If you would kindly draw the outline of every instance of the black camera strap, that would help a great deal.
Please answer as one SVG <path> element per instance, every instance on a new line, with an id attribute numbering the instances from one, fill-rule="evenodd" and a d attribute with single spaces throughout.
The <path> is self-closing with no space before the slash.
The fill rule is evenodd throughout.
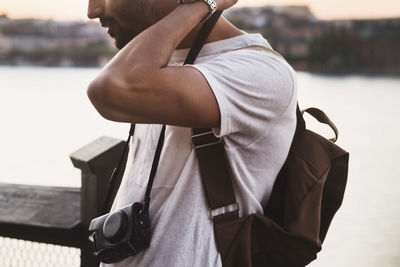
<path id="1" fill-rule="evenodd" d="M 110 186 L 106 198 L 105 202 L 103 206 L 102 214 L 106 214 L 110 211 L 112 202 L 113 202 L 115 195 L 115 191 L 119 189 L 116 188 L 117 178 L 122 179 L 122 175 L 120 173 L 122 166 L 127 155 L 129 149 L 129 145 L 131 138 L 134 134 L 135 130 L 135 124 L 131 124 L 129 135 L 125 144 L 123 152 L 119 161 L 111 176 L 110 181 Z M 216 11 L 210 19 L 205 22 L 200 30 L 198 35 L 183 65 L 194 63 L 200 51 L 222 13 L 222 11 Z M 166 125 L 163 125 L 158 142 L 155 153 L 149 178 L 146 190 L 144 201 L 144 210 L 148 211 L 150 204 L 150 195 L 156 173 L 158 166 L 164 142 L 165 136 Z"/>
<path id="2" fill-rule="evenodd" d="M 122 176 L 119 176 L 120 172 L 122 168 L 122 165 L 127 154 L 128 153 L 129 145 L 131 138 L 134 134 L 135 130 L 135 124 L 131 124 L 128 137 L 125 143 L 125 145 L 122 154 L 118 163 L 116 167 L 113 171 L 110 177 L 109 182 L 109 187 L 102 210 L 102 215 L 107 213 L 109 212 L 111 208 L 111 204 L 113 201 L 115 196 L 113 197 L 118 177 L 122 178 Z"/>
<path id="3" fill-rule="evenodd" d="M 146 190 L 144 202 L 144 210 L 147 211 L 149 210 L 150 202 L 150 195 L 152 187 L 156 173 L 158 166 L 163 146 L 164 142 L 165 136 L 166 125 L 163 125 L 160 135 L 152 165 L 151 171 Z"/>

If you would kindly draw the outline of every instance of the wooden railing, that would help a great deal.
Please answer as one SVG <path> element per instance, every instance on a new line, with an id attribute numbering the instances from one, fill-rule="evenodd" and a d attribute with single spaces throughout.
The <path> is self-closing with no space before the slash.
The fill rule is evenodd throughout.
<path id="1" fill-rule="evenodd" d="M 81 266 L 86 267 L 98 266 L 99 264 L 93 256 L 93 250 L 92 245 L 88 239 L 88 226 L 91 220 L 100 215 L 105 196 L 109 186 L 109 177 L 121 155 L 125 142 L 120 140 L 107 137 L 102 137 L 70 155 L 73 165 L 81 170 L 81 188 L 70 188 L 39 186 L 6 184 L 0 184 L 0 236 L 37 242 L 79 248 L 81 252 Z"/>

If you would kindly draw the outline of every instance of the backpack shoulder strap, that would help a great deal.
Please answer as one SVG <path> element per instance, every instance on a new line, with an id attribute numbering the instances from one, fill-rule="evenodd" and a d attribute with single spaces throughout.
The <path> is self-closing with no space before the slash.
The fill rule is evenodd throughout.
<path id="1" fill-rule="evenodd" d="M 223 139 L 216 137 L 211 129 L 193 129 L 192 143 L 198 160 L 201 178 L 206 195 L 208 201 L 211 219 L 217 218 L 217 220 L 222 220 L 235 218 L 239 218 L 239 209 L 232 184 L 230 165 L 229 164 L 226 155 Z"/>

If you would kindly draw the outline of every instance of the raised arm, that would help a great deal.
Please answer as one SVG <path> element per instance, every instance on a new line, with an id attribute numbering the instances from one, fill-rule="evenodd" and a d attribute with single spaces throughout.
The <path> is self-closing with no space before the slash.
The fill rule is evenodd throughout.
<path id="1" fill-rule="evenodd" d="M 210 87 L 200 72 L 190 66 L 176 67 L 168 67 L 167 65 L 172 53 L 182 41 L 198 24 L 209 11 L 207 4 L 201 2 L 179 5 L 168 15 L 130 41 L 105 67 L 100 74 L 89 86 L 88 95 L 93 104 L 100 114 L 107 119 L 121 122 L 156 123 L 190 127 L 218 127 L 220 117 L 217 103 Z M 217 4 L 220 10 L 228 8 L 238 1 L 236 0 L 220 0 Z"/>

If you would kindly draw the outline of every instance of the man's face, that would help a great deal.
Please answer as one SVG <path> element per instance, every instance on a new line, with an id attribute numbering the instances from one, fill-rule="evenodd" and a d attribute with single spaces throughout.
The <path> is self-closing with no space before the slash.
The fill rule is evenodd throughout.
<path id="1" fill-rule="evenodd" d="M 115 40 L 115 44 L 118 49 L 122 48 L 131 40 L 140 33 L 156 22 L 171 11 L 176 0 L 97 0 L 89 0 L 88 17 L 92 19 L 99 18 L 101 25 L 108 28 L 108 34 Z"/>

